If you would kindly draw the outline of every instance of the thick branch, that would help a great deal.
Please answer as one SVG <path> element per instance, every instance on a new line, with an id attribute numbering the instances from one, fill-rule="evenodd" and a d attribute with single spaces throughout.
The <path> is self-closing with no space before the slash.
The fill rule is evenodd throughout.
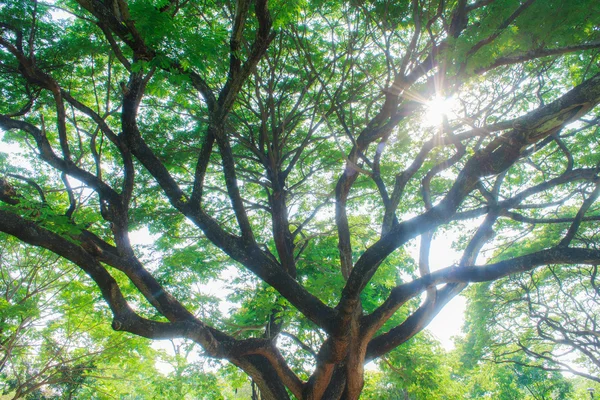
<path id="1" fill-rule="evenodd" d="M 389 307 L 395 304 L 403 304 L 429 287 L 445 283 L 451 283 L 458 284 L 463 283 L 493 281 L 509 275 L 528 271 L 543 265 L 558 264 L 588 264 L 592 265 L 600 263 L 600 251 L 578 248 L 553 248 L 483 266 L 450 267 L 436 271 L 429 275 L 399 286 L 393 289 L 391 294 L 382 307 Z M 374 338 L 369 345 L 367 359 L 375 358 L 380 356 L 409 338 L 416 333 L 415 329 L 423 326 L 424 316 L 425 310 L 420 310 L 411 315 L 403 324 L 387 333 Z M 443 299 L 449 295 L 450 288 L 440 291 L 439 297 Z M 444 306 L 442 303 L 436 304 L 436 308 Z M 451 284 L 446 287 L 453 287 Z"/>
<path id="2" fill-rule="evenodd" d="M 581 44 L 551 49 L 543 48 L 532 50 L 523 54 L 503 57 L 501 57 L 493 61 L 490 65 L 480 68 L 475 71 L 475 74 L 481 74 L 497 67 L 505 65 L 511 65 L 521 63 L 543 57 L 562 55 L 568 53 L 587 50 L 600 48 L 600 42 L 591 42 L 589 43 Z"/>
<path id="3" fill-rule="evenodd" d="M 600 102 L 600 73 L 565 94 L 553 102 L 532 112 L 521 118 L 518 127 L 502 135 L 476 154 L 468 161 L 444 199 L 426 213 L 399 224 L 386 235 L 365 251 L 356 263 L 344 290 L 340 307 L 355 301 L 358 295 L 373 275 L 382 261 L 393 251 L 414 237 L 452 219 L 454 214 L 466 196 L 475 188 L 481 177 L 498 174 L 507 169 L 520 158 L 521 152 L 528 146 L 547 137 L 565 125 L 580 117 L 586 111 Z"/>

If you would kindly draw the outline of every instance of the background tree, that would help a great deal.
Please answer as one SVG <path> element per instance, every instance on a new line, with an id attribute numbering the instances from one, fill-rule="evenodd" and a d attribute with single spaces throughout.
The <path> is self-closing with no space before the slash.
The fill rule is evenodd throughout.
<path id="1" fill-rule="evenodd" d="M 25 249 L 22 243 L 2 235 L 0 239 L 0 349 L 0 393 L 11 399 L 81 398 L 85 392 L 96 393 L 101 396 L 112 392 L 104 383 L 115 379 L 134 378 L 123 373 L 144 375 L 143 368 L 156 372 L 152 367 L 156 356 L 147 343 L 135 337 L 124 337 L 109 329 L 104 323 L 109 309 L 97 303 L 95 313 L 89 313 L 99 299 L 88 280 L 82 280 L 83 274 L 75 267 L 54 254 L 42 249 Z"/>
<path id="2" fill-rule="evenodd" d="M 458 379 L 464 386 L 464 399 L 480 399 L 484 398 L 508 400 L 517 398 L 530 400 L 547 399 L 569 399 L 586 400 L 589 396 L 588 392 L 584 394 L 576 392 L 572 381 L 566 378 L 557 372 L 547 372 L 540 369 L 514 364 L 497 364 L 489 360 L 484 359 L 471 369 L 463 369 L 459 371 Z"/>
<path id="3" fill-rule="evenodd" d="M 596 131 L 600 84 L 597 61 L 600 10 L 597 2 L 486 0 L 428 1 L 302 2 L 158 0 L 67 0 L 51 3 L 5 0 L 0 7 L 0 126 L 23 150 L 22 158 L 2 159 L 0 231 L 52 252 L 80 267 L 94 283 L 112 312 L 112 329 L 154 339 L 186 338 L 201 346 L 207 356 L 231 362 L 251 377 L 265 399 L 357 399 L 364 387 L 364 363 L 386 355 L 418 333 L 470 282 L 490 281 L 548 265 L 594 265 L 600 262 L 600 252 L 594 246 L 597 216 L 593 207 L 600 191 Z M 463 257 L 434 273 L 429 264 L 432 238 L 459 230 L 464 234 L 455 242 Z M 475 265 L 484 245 L 506 249 L 485 265 Z M 143 231 L 156 235 L 149 249 L 133 244 L 131 238 Z M 416 263 L 407 256 L 406 247 L 420 237 L 420 254 Z M 228 304 L 215 302 L 214 290 L 230 293 Z M 426 110 L 438 107 L 438 122 Z M 71 16 L 60 20 L 59 10 Z"/>
<path id="4" fill-rule="evenodd" d="M 172 343 L 173 355 L 150 348 L 150 343 L 142 338 L 123 335 L 110 329 L 105 322 L 109 315 L 109 309 L 98 301 L 98 295 L 81 271 L 54 254 L 46 250 L 24 245 L 13 238 L 2 234 L 0 238 L 0 358 L 0 399 L 91 399 L 116 398 L 139 399 L 192 397 L 198 399 L 235 398 L 236 382 L 224 373 L 216 375 L 214 366 L 208 366 L 201 360 L 187 359 L 193 349 L 193 342 Z M 144 381 L 143 387 L 131 383 Z"/>
<path id="5" fill-rule="evenodd" d="M 596 265 L 588 267 L 576 266 L 551 267 L 495 282 L 491 285 L 485 285 L 473 292 L 472 302 L 477 302 L 481 306 L 471 308 L 470 324 L 472 331 L 468 332 L 467 341 L 478 358 L 485 357 L 499 363 L 511 363 L 538 368 L 547 371 L 568 372 L 599 383 L 599 369 L 600 331 L 598 325 L 599 296 Z M 478 340 L 471 340 L 477 336 Z"/>
<path id="6" fill-rule="evenodd" d="M 467 398 L 467 386 L 464 381 L 469 378 L 457 379 L 459 367 L 450 354 L 445 352 L 437 342 L 426 332 L 422 332 L 380 359 L 378 371 L 367 371 L 366 376 L 366 383 L 361 398 L 370 399 L 395 399 L 399 400 L 418 399 L 448 399 Z"/>

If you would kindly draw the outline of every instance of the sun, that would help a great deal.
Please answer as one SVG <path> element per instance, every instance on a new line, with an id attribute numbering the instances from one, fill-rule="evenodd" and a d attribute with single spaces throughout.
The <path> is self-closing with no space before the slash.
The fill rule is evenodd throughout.
<path id="1" fill-rule="evenodd" d="M 451 97 L 446 98 L 438 95 L 425 103 L 426 108 L 425 113 L 423 117 L 423 122 L 428 126 L 440 126 L 443 122 L 444 116 L 451 118 L 454 114 L 453 109 L 454 111 L 456 104 L 456 100 Z"/>

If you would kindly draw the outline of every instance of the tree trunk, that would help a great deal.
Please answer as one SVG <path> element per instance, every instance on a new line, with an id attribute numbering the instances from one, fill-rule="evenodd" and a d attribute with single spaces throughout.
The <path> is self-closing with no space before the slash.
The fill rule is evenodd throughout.
<path id="1" fill-rule="evenodd" d="M 236 365 L 242 369 L 245 373 L 249 375 L 260 390 L 261 400 L 289 400 L 290 398 L 288 393 L 284 385 L 274 369 L 268 361 L 263 356 L 251 355 L 238 360 L 233 361 Z"/>

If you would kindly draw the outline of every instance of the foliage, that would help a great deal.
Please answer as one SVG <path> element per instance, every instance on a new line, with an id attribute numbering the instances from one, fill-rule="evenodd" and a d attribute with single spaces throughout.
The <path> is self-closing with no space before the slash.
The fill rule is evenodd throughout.
<path id="1" fill-rule="evenodd" d="M 502 297 L 516 290 L 508 275 L 549 276 L 560 268 L 574 268 L 574 278 L 600 261 L 597 239 L 600 154 L 597 150 L 600 91 L 600 6 L 597 1 L 524 0 L 440 1 L 333 1 L 59 0 L 51 2 L 5 0 L 0 5 L 0 128 L 11 151 L 0 156 L 0 232 L 55 254 L 61 269 L 78 268 L 68 279 L 50 266 L 39 268 L 40 277 L 69 284 L 57 294 L 63 304 L 82 304 L 74 316 L 60 305 L 45 337 L 73 338 L 78 319 L 95 329 L 72 343 L 82 347 L 90 334 L 106 355 L 112 340 L 133 341 L 119 356 L 133 363 L 126 375 L 147 377 L 155 367 L 132 362 L 137 357 L 152 357 L 152 351 L 138 337 L 173 341 L 173 384 L 153 383 L 150 389 L 159 396 L 222 396 L 223 374 L 247 388 L 247 374 L 264 399 L 358 399 L 365 385 L 364 365 L 375 359 L 384 378 L 410 396 L 457 396 L 466 386 L 437 385 L 449 381 L 454 367 L 431 374 L 438 366 L 426 337 L 414 338 L 449 301 L 473 282 L 491 282 L 485 288 L 494 299 L 478 298 L 463 366 L 475 370 L 497 332 L 485 332 L 483 323 Z M 460 231 L 453 244 L 462 257 L 454 264 L 433 272 L 430 263 L 432 237 Z M 85 360 L 68 380 L 79 388 L 102 363 Z M 3 304 L 3 325 L 18 326 L 26 306 Z M 220 372 L 216 375 L 201 363 L 181 361 L 201 350 Z M 61 346 L 50 341 L 27 359 L 42 356 L 42 364 Z M 568 388 L 556 377 L 557 387 L 539 389 L 539 393 L 567 393 Z M 510 382 L 503 391 L 531 389 L 535 383 Z M 406 249 L 419 237 L 419 256 L 411 257 Z M 369 390 L 379 390 L 376 376 L 368 374 Z M 476 264 L 481 251 L 493 253 L 489 260 Z M 503 380 L 507 370 L 498 367 L 496 383 Z M 531 328 L 517 333 L 533 340 Z M 543 291 L 556 292 L 556 281 Z"/>
<path id="2" fill-rule="evenodd" d="M 133 371 L 142 368 L 144 358 L 152 361 L 155 357 L 146 343 L 136 338 L 125 338 L 110 330 L 104 322 L 108 310 L 97 302 L 97 296 L 88 283 L 75 268 L 49 252 L 37 249 L 26 249 L 13 239 L 3 235 L 0 250 L 0 290 L 3 294 L 0 311 L 0 386 L 3 393 L 18 398 L 72 398 L 86 391 L 103 392 L 101 380 L 113 377 L 124 378 L 123 370 Z"/>
<path id="3" fill-rule="evenodd" d="M 559 373 L 549 373 L 536 368 L 523 367 L 517 364 L 497 364 L 487 361 L 479 364 L 471 370 L 463 371 L 460 381 L 464 382 L 466 395 L 462 398 L 469 399 L 479 399 L 486 398 L 507 400 L 516 398 L 529 400 L 548 399 L 583 399 L 574 393 L 572 383 Z"/>
<path id="4" fill-rule="evenodd" d="M 410 340 L 403 346 L 391 352 L 378 364 L 379 372 L 368 372 L 364 391 L 361 398 L 372 399 L 448 399 L 466 398 L 465 384 L 457 380 L 458 366 L 441 347 L 438 343 L 423 332 Z"/>
<path id="5" fill-rule="evenodd" d="M 598 382 L 599 361 L 597 328 L 598 324 L 598 300 L 597 267 L 559 266 L 531 272 L 521 276 L 495 282 L 490 286 L 473 291 L 471 301 L 484 307 L 470 307 L 469 326 L 465 343 L 465 365 L 473 365 L 472 359 L 484 357 L 499 362 L 508 362 L 540 369 L 549 373 L 568 372 Z"/>

